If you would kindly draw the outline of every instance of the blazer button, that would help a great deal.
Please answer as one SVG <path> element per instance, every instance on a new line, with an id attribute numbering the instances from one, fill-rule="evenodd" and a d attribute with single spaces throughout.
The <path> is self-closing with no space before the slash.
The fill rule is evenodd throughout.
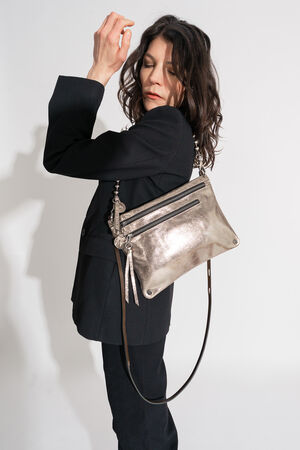
<path id="1" fill-rule="evenodd" d="M 85 234 L 85 228 L 83 228 L 82 231 L 81 235 L 84 236 Z"/>

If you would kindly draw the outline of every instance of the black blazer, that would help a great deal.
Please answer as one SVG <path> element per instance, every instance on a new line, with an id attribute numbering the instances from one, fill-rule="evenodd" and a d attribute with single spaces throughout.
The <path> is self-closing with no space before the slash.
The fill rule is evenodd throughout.
<path id="1" fill-rule="evenodd" d="M 107 221 L 112 208 L 113 192 L 116 178 L 120 180 L 119 197 L 129 210 L 155 198 L 189 181 L 193 172 L 194 144 L 191 126 L 179 109 L 168 105 L 159 106 L 147 111 L 141 119 L 127 130 L 119 132 L 109 130 L 92 139 L 92 133 L 98 109 L 101 103 L 105 89 L 104 85 L 98 81 L 80 77 L 59 75 L 48 108 L 49 120 L 44 151 L 43 164 L 48 172 L 77 178 L 94 179 L 99 181 L 82 225 L 76 270 L 71 296 L 73 303 L 72 317 L 79 333 L 87 339 L 122 345 L 122 322 L 121 291 L 117 264 L 113 244 L 113 240 Z M 143 296 L 137 276 L 136 281 L 140 306 L 135 305 L 131 283 L 129 304 L 126 303 L 126 317 L 128 344 L 133 345 L 147 344 L 158 341 L 169 331 L 174 283 L 163 290 L 154 299 L 148 299 Z M 126 257 L 120 250 L 122 264 L 124 270 Z"/>

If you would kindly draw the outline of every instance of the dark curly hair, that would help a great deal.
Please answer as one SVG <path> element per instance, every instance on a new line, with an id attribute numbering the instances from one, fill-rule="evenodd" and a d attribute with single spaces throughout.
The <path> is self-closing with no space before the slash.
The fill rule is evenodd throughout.
<path id="1" fill-rule="evenodd" d="M 198 145 L 195 149 L 195 155 L 193 167 L 199 167 L 200 159 L 204 168 L 208 167 L 212 170 L 215 160 L 215 148 L 218 144 L 219 130 L 223 117 L 220 111 L 220 100 L 217 87 L 216 79 L 219 80 L 215 67 L 211 59 L 210 52 L 211 45 L 209 36 L 196 26 L 178 18 L 173 15 L 164 15 L 157 20 L 143 32 L 139 46 L 129 55 L 120 72 L 119 89 L 117 95 L 126 116 L 131 123 L 139 121 L 146 112 L 143 102 L 142 87 L 140 79 L 140 70 L 143 62 L 143 58 L 151 41 L 158 36 L 162 36 L 166 40 L 173 43 L 172 55 L 173 71 L 185 88 L 183 101 L 178 107 L 190 124 L 193 132 L 193 136 Z"/>

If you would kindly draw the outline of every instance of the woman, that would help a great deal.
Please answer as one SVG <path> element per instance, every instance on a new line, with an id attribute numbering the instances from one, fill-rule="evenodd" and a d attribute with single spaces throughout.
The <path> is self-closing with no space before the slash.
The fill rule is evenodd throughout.
<path id="1" fill-rule="evenodd" d="M 213 168 L 218 131 L 222 118 L 210 54 L 210 41 L 207 35 L 196 27 L 171 15 L 161 17 L 143 33 L 140 45 L 126 60 L 132 32 L 123 28 L 134 25 L 134 21 L 112 11 L 94 34 L 94 62 L 86 78 L 60 75 L 49 103 L 49 120 L 43 160 L 44 167 L 50 172 L 72 177 L 98 180 L 99 184 L 92 199 L 82 226 L 75 277 L 71 298 L 73 302 L 73 319 L 80 334 L 88 339 L 102 342 L 102 353 L 107 392 L 113 418 L 112 426 L 117 436 L 120 450 L 178 449 L 178 437 L 176 427 L 167 405 L 152 405 L 143 401 L 132 385 L 126 367 L 122 337 L 121 288 L 111 232 L 107 223 L 111 211 L 115 180 L 120 179 L 119 195 L 127 210 L 137 207 L 189 181 L 194 167 L 198 165 L 200 155 L 205 166 Z M 170 285 L 152 300 L 146 299 L 136 278 L 139 306 L 135 304 L 131 285 L 129 302 L 126 306 L 127 335 L 133 376 L 143 395 L 152 398 L 165 397 L 167 380 L 163 357 L 166 335 L 169 331 L 174 284 Z M 120 133 L 109 130 L 91 140 L 95 118 L 109 80 L 125 61 L 121 73 L 118 97 L 127 116 L 134 125 Z M 199 153 L 195 152 L 193 136 L 199 141 Z M 125 269 L 125 256 L 121 251 L 122 264 Z M 119 48 L 119 37 L 123 34 L 122 42 Z"/>

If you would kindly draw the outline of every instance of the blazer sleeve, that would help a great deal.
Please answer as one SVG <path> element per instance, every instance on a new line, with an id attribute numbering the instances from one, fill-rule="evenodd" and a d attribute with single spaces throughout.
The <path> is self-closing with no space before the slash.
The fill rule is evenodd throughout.
<path id="1" fill-rule="evenodd" d="M 67 176 L 87 179 L 108 180 L 137 178 L 156 174 L 166 171 L 170 160 L 175 156 L 180 139 L 183 115 L 178 108 L 168 105 L 162 105 L 147 111 L 141 119 L 127 130 L 119 132 L 109 130 L 92 139 L 91 137 L 98 109 L 101 103 L 105 89 L 104 85 L 98 81 L 80 77 L 59 75 L 51 98 L 48 107 L 48 116 L 49 120 L 43 156 L 43 165 L 48 172 Z"/>

